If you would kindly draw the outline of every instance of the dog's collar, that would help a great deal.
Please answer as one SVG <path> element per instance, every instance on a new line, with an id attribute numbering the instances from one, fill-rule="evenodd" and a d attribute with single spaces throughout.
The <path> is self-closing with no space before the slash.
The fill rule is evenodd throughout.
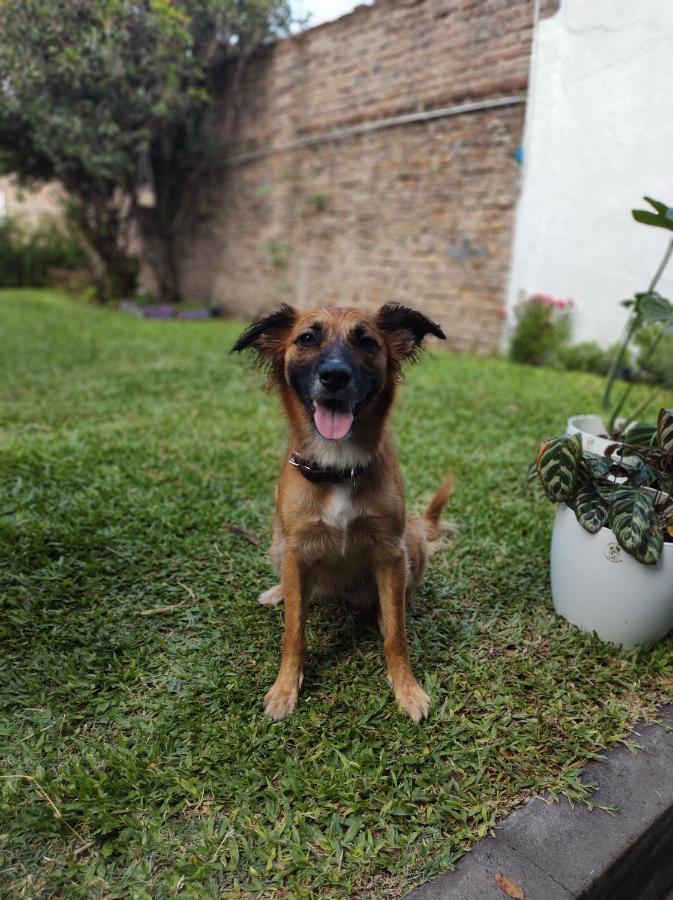
<path id="1" fill-rule="evenodd" d="M 295 467 L 307 480 L 317 483 L 323 483 L 340 484 L 349 481 L 353 483 L 367 470 L 368 464 L 350 468 L 321 467 L 315 462 L 299 456 L 296 452 L 292 452 L 288 459 L 289 464 Z"/>

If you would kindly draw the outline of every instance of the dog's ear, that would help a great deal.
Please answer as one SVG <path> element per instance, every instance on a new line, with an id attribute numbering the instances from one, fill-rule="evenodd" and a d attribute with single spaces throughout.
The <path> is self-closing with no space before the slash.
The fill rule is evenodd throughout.
<path id="1" fill-rule="evenodd" d="M 376 321 L 378 328 L 388 337 L 392 360 L 395 367 L 399 368 L 404 361 L 416 358 L 422 347 L 423 340 L 428 333 L 443 340 L 447 339 L 440 326 L 421 313 L 410 308 L 396 303 L 388 303 L 378 310 Z"/>
<path id="2" fill-rule="evenodd" d="M 284 304 L 277 310 L 252 323 L 240 336 L 233 347 L 231 352 L 238 352 L 250 348 L 256 355 L 260 364 L 271 366 L 282 363 L 286 339 L 296 320 L 297 314 L 296 310 L 288 305 Z"/>

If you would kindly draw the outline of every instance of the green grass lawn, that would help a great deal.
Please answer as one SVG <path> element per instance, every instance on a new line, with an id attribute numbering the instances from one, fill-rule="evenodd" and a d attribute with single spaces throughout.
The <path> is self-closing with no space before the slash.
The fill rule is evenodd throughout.
<path id="1" fill-rule="evenodd" d="M 411 509 L 419 511 L 447 470 L 455 472 L 458 485 L 448 513 L 461 530 L 436 553 L 408 617 L 413 666 L 434 700 L 430 720 L 417 727 L 397 711 L 385 679 L 378 633 L 333 603 L 311 609 L 305 685 L 297 712 L 277 725 L 262 714 L 262 697 L 277 673 L 283 609 L 261 608 L 254 598 L 275 580 L 267 559 L 275 481 L 284 450 L 284 428 L 275 402 L 250 362 L 227 353 L 240 327 L 235 324 L 151 322 L 82 306 L 54 294 L 16 291 L 0 294 L 0 635 L 2 643 L 0 733 L 0 894 L 30 897 L 396 897 L 448 866 L 513 807 L 542 790 L 582 797 L 579 777 L 584 761 L 628 734 L 632 723 L 672 691 L 673 641 L 627 653 L 578 632 L 552 613 L 548 574 L 548 548 L 553 508 L 522 481 L 539 439 L 560 433 L 569 414 L 597 410 L 601 382 L 588 376 L 517 367 L 503 361 L 429 352 L 408 373 L 393 421 Z M 225 528 L 229 523 L 258 536 L 261 548 Z"/>

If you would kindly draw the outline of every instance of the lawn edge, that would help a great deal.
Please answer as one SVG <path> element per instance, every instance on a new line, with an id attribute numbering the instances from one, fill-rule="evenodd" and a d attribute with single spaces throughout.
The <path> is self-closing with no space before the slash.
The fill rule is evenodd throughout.
<path id="1" fill-rule="evenodd" d="M 594 788 L 589 804 L 573 805 L 564 797 L 557 804 L 544 797 L 534 797 L 501 821 L 492 836 L 477 842 L 459 862 L 455 870 L 438 876 L 408 895 L 408 900 L 502 900 L 507 895 L 497 884 L 498 873 L 518 883 L 525 898 L 607 898 L 625 900 L 635 897 L 664 898 L 673 886 L 673 781 L 670 776 L 673 761 L 673 703 L 659 708 L 655 724 L 637 723 L 628 740 L 636 739 L 638 751 L 623 743 L 607 751 L 603 759 L 588 763 L 581 780 Z"/>

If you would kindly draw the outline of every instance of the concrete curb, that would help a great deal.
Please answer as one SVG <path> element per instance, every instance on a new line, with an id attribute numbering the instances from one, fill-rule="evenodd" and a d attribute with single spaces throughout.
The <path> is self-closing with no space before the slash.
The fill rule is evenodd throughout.
<path id="1" fill-rule="evenodd" d="M 505 819 L 497 828 L 494 836 L 480 841 L 460 860 L 455 871 L 442 875 L 410 894 L 407 900 L 505 900 L 506 895 L 497 885 L 496 876 L 499 872 L 517 881 L 527 900 L 558 900 L 572 898 L 605 900 L 662 900 L 673 888 L 673 732 L 659 726 L 639 726 L 633 736 L 642 750 L 634 753 L 622 745 L 607 752 L 604 760 L 589 763 L 582 780 L 597 786 L 592 801 L 619 810 L 613 814 L 579 805 L 573 807 L 565 800 L 551 804 L 536 797 Z M 673 727 L 673 704 L 660 709 L 658 719 Z"/>

